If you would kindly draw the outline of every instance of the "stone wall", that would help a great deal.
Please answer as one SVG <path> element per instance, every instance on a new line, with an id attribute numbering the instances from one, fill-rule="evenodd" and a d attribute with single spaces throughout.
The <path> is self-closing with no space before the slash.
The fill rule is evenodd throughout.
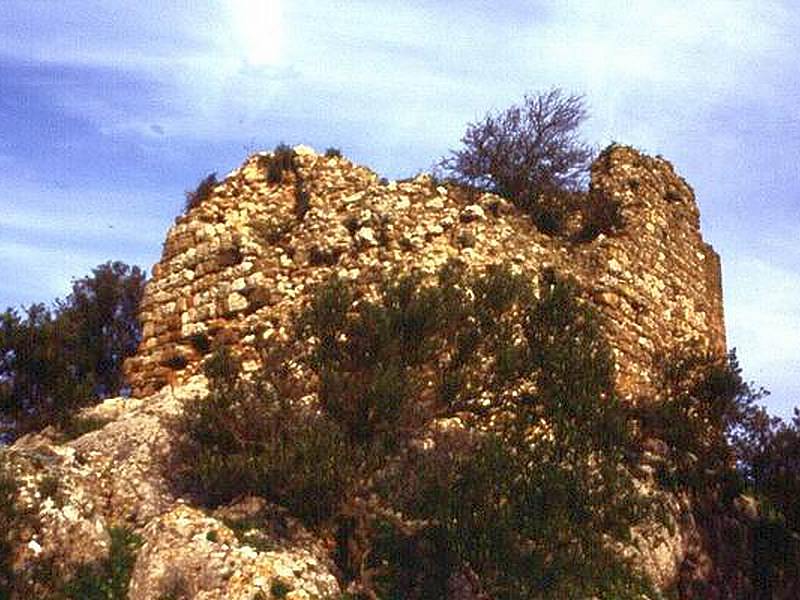
<path id="1" fill-rule="evenodd" d="M 547 266 L 576 277 L 586 298 L 602 311 L 607 334 L 616 355 L 620 390 L 629 397 L 650 391 L 654 357 L 689 342 L 721 353 L 725 350 L 719 258 L 701 236 L 693 191 L 665 159 L 647 157 L 628 147 L 612 146 L 599 157 L 592 169 L 593 191 L 619 203 L 626 225 L 613 235 L 601 235 L 588 243 L 552 238 L 538 232 L 528 218 L 500 197 L 436 183 L 427 175 L 400 182 L 382 182 L 376 174 L 341 157 L 323 157 L 304 147 L 295 148 L 294 167 L 283 172 L 280 182 L 267 180 L 267 154 L 254 155 L 216 187 L 209 198 L 176 220 L 168 235 L 160 262 L 155 266 L 142 303 L 143 340 L 137 355 L 126 362 L 126 372 L 136 397 L 147 395 L 167 384 L 180 382 L 196 370 L 210 342 L 215 340 L 236 345 L 246 357 L 257 337 L 280 339 L 312 287 L 334 272 L 368 286 L 387 270 L 417 268 L 433 274 L 444 262 L 455 257 L 478 269 L 494 263 L 510 265 L 534 276 Z"/>

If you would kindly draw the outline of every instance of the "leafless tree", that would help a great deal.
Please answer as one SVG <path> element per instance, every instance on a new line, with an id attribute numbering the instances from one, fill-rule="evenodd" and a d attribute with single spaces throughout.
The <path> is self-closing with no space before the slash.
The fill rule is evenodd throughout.
<path id="1" fill-rule="evenodd" d="M 441 165 L 452 178 L 459 182 L 497 193 L 510 199 L 522 208 L 534 211 L 543 195 L 580 190 L 585 185 L 589 166 L 593 157 L 593 149 L 579 138 L 578 129 L 588 115 L 583 96 L 565 95 L 558 87 L 548 91 L 525 96 L 522 104 L 513 106 L 496 114 L 488 114 L 483 121 L 469 124 L 462 141 L 463 147 L 442 160 Z"/>

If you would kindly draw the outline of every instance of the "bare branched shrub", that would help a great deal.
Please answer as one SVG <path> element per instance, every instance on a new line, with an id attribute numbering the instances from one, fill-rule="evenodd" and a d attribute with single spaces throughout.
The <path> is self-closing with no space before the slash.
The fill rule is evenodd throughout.
<path id="1" fill-rule="evenodd" d="M 441 165 L 455 181 L 496 193 L 508 198 L 521 208 L 530 212 L 538 225 L 538 209 L 543 197 L 562 191 L 575 191 L 585 186 L 589 166 L 594 154 L 590 146 L 581 140 L 577 130 L 588 115 L 583 96 L 565 95 L 562 90 L 555 88 L 548 91 L 526 96 L 522 104 L 513 106 L 496 114 L 489 114 L 480 122 L 469 124 L 462 141 L 464 147 L 442 160 Z M 542 229 L 552 233 L 552 215 L 548 214 L 548 221 Z"/>

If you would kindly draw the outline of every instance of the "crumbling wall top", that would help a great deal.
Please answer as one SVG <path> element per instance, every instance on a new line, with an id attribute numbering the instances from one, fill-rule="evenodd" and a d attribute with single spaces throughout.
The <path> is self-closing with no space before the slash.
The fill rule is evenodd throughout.
<path id="1" fill-rule="evenodd" d="M 604 316 L 606 332 L 617 356 L 620 387 L 630 395 L 639 394 L 651 382 L 654 357 L 682 343 L 696 343 L 721 352 L 725 346 L 719 259 L 700 234 L 699 215 L 692 190 L 667 161 L 646 156 L 632 148 L 615 145 L 602 152 L 592 167 L 592 190 L 619 204 L 625 224 L 618 232 L 583 243 L 549 237 L 537 231 L 529 218 L 501 197 L 437 183 L 427 175 L 392 183 L 340 156 L 322 156 L 305 147 L 294 148 L 292 168 L 277 176 L 266 168 L 271 157 L 266 152 L 253 155 L 214 189 L 210 197 L 175 221 L 142 302 L 143 339 L 138 354 L 125 365 L 135 395 L 145 395 L 196 370 L 210 339 L 221 338 L 246 350 L 256 335 L 281 337 L 313 286 L 333 273 L 366 284 L 390 269 L 415 267 L 431 273 L 454 257 L 478 269 L 499 262 L 534 275 L 546 266 L 574 276 Z"/>

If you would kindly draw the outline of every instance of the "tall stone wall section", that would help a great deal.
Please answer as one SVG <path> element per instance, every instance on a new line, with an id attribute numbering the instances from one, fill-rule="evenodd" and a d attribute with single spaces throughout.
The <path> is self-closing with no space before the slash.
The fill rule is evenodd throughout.
<path id="1" fill-rule="evenodd" d="M 499 262 L 535 276 L 546 266 L 576 277 L 585 295 L 603 314 L 604 327 L 616 355 L 620 390 L 629 397 L 651 392 L 655 358 L 687 343 L 722 352 L 725 348 L 719 257 L 702 239 L 693 191 L 666 160 L 648 157 L 628 147 L 612 146 L 599 157 L 592 168 L 592 188 L 620 206 L 626 225 L 612 235 L 602 235 L 589 242 L 572 242 L 541 235 L 526 216 L 498 196 L 437 184 L 429 176 L 391 183 L 341 157 L 323 157 L 304 147 L 295 148 L 294 168 L 283 173 L 280 183 L 267 181 L 267 154 L 254 155 L 213 190 L 211 196 L 177 220 L 168 235 L 160 262 L 154 268 L 141 307 L 143 338 L 138 354 L 126 362 L 126 372 L 136 397 L 146 395 L 195 371 L 212 340 L 236 346 L 247 360 L 256 341 L 285 338 L 293 317 L 301 310 L 311 288 L 334 273 L 368 286 L 390 270 L 416 268 L 432 274 L 449 259 L 459 259 L 477 269 Z"/>
<path id="2" fill-rule="evenodd" d="M 665 159 L 648 157 L 628 147 L 614 146 L 599 157 L 592 166 L 592 186 L 620 203 L 625 225 L 616 235 L 600 238 L 581 249 L 581 263 L 590 267 L 582 272 L 582 282 L 606 317 L 607 333 L 618 356 L 621 387 L 632 392 L 648 391 L 655 372 L 654 358 L 692 348 L 724 353 L 726 348 L 723 308 L 720 259 L 711 246 L 703 241 L 700 230 L 699 213 L 693 191 Z"/>

